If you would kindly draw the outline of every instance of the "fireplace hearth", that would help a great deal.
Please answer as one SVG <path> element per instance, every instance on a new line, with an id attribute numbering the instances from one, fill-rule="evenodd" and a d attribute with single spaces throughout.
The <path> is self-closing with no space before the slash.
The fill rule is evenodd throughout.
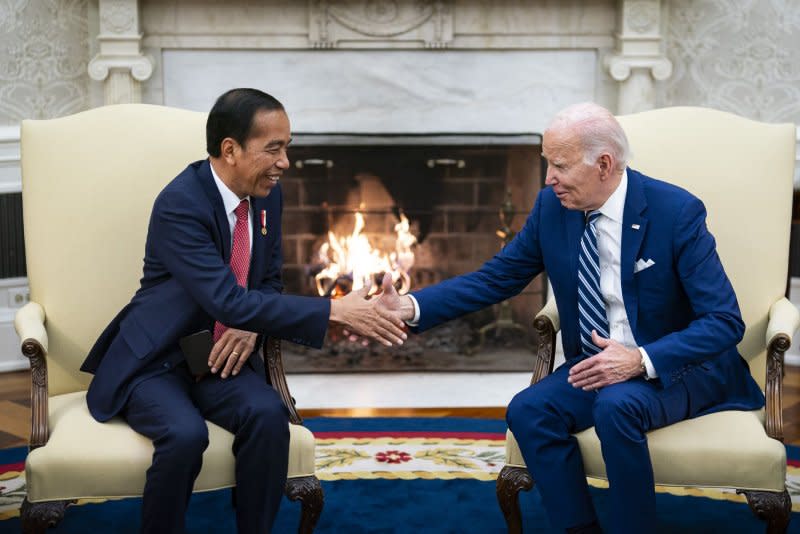
<path id="1" fill-rule="evenodd" d="M 359 286 L 366 277 L 363 266 L 374 263 L 372 278 L 378 278 L 383 270 L 391 272 L 399 291 L 413 290 L 474 270 L 503 247 L 502 235 L 520 230 L 541 186 L 541 140 L 538 135 L 478 134 L 405 135 L 297 134 L 289 154 L 293 164 L 282 181 L 284 193 L 283 235 L 284 239 L 284 282 L 288 293 L 310 295 L 342 293 Z M 411 334 L 404 346 L 388 348 L 372 343 L 366 346 L 331 327 L 322 351 L 287 343 L 283 343 L 286 366 L 290 372 L 323 372 L 471 370 L 528 371 L 532 368 L 532 347 L 535 342 L 531 321 L 543 302 L 544 284 L 539 276 L 517 297 L 418 335 Z M 348 246 L 363 256 L 342 260 Z M 407 233 L 401 237 L 397 230 L 407 219 Z"/>

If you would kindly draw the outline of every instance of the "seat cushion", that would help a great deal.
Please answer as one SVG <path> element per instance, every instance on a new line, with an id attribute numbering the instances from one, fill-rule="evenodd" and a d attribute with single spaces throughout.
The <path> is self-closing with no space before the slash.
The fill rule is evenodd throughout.
<path id="1" fill-rule="evenodd" d="M 99 423 L 92 418 L 88 410 L 84 391 L 55 396 L 49 399 L 49 414 L 50 436 L 47 444 L 30 452 L 26 461 L 26 475 L 28 498 L 31 502 L 81 498 L 103 498 L 137 496 L 142 494 L 146 470 L 150 466 L 153 452 L 152 441 L 135 432 L 121 418 L 116 417 L 106 423 Z M 232 453 L 233 434 L 208 421 L 209 445 L 203 456 L 203 465 L 194 487 L 194 491 L 206 491 L 234 486 L 234 457 Z M 290 424 L 290 439 L 289 478 L 315 475 L 315 441 L 311 432 L 303 426 Z"/>
<path id="2" fill-rule="evenodd" d="M 783 491 L 785 486 L 786 466 L 786 452 L 782 443 L 767 436 L 764 429 L 762 410 L 750 411 L 723 411 L 684 421 L 648 433 L 647 438 L 653 465 L 655 481 L 660 485 L 716 487 L 771 491 Z M 600 442 L 593 427 L 575 435 L 578 440 L 587 476 L 598 478 L 606 478 L 605 466 L 601 455 Z M 513 434 L 508 430 L 506 448 L 506 465 L 524 467 L 525 463 Z"/>

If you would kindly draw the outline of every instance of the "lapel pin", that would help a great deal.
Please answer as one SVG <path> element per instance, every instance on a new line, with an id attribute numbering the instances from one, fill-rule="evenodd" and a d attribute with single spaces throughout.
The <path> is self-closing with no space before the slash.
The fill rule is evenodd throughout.
<path id="1" fill-rule="evenodd" d="M 266 210 L 261 209 L 261 231 L 262 235 L 266 236 L 267 234 L 266 221 Z"/>
<path id="2" fill-rule="evenodd" d="M 641 229 L 639 224 L 633 224 L 631 225 L 632 229 L 637 230 Z"/>

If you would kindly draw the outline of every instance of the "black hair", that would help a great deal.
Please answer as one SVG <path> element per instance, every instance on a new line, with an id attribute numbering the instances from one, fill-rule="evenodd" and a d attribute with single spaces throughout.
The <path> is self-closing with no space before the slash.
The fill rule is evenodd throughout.
<path id="1" fill-rule="evenodd" d="M 284 111 L 283 105 L 276 99 L 270 95 L 257 89 L 249 88 L 236 88 L 226 92 L 217 99 L 208 116 L 206 127 L 206 135 L 207 151 L 210 156 L 218 158 L 221 154 L 221 143 L 225 138 L 229 137 L 237 141 L 243 147 L 250 136 L 253 120 L 257 112 L 279 110 Z"/>

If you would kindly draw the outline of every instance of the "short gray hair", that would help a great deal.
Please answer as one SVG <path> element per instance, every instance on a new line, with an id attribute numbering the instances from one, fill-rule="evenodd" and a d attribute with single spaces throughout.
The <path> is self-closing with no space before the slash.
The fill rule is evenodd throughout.
<path id="1" fill-rule="evenodd" d="M 585 163 L 590 165 L 595 163 L 602 153 L 608 152 L 617 160 L 618 170 L 622 170 L 626 167 L 631 155 L 627 136 L 619 123 L 609 110 L 592 102 L 585 102 L 572 105 L 558 112 L 547 129 L 562 128 L 574 129 L 583 149 L 583 158 Z"/>

